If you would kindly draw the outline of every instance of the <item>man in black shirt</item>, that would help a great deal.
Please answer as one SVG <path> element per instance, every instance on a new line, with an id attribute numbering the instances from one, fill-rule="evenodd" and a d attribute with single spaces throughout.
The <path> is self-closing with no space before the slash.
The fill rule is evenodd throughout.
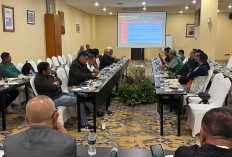
<path id="1" fill-rule="evenodd" d="M 168 64 L 169 63 L 171 59 L 169 57 L 169 52 L 171 48 L 170 47 L 166 47 L 164 50 L 164 54 L 166 57 L 164 60 L 162 56 L 160 55 L 162 54 L 159 54 L 159 58 L 160 58 L 163 65 Z"/>
<path id="2" fill-rule="evenodd" d="M 84 51 L 79 53 L 78 58 L 73 61 L 71 66 L 70 68 L 69 75 L 68 86 L 72 86 L 74 85 L 76 86 L 89 79 L 95 78 L 98 74 L 99 73 L 94 73 L 92 72 L 88 69 L 86 64 L 88 59 L 88 54 Z"/>
<path id="3" fill-rule="evenodd" d="M 184 64 L 183 68 L 178 72 L 176 74 L 177 78 L 180 78 L 182 76 L 187 77 L 187 74 L 191 72 L 191 71 L 195 69 L 193 69 L 195 66 L 195 61 L 196 63 L 195 58 L 196 49 L 193 49 L 190 53 L 190 57 L 188 61 Z"/>
<path id="4" fill-rule="evenodd" d="M 115 59 L 111 57 L 111 51 L 109 49 L 105 49 L 107 50 L 104 50 L 104 55 L 102 57 L 100 61 L 100 66 L 99 70 L 103 69 L 108 66 L 112 64 L 113 63 Z"/>
<path id="5" fill-rule="evenodd" d="M 51 69 L 48 63 L 46 62 L 42 62 L 37 65 L 38 70 L 38 73 L 35 78 L 34 82 L 35 88 L 38 94 L 41 95 L 45 95 L 52 99 L 53 100 L 56 107 L 61 106 L 71 106 L 76 107 L 77 103 L 77 101 L 76 96 L 72 93 L 63 93 L 60 86 L 61 86 L 62 82 L 60 79 L 51 75 Z M 85 109 L 83 104 L 81 102 L 80 106 L 81 126 L 89 126 L 88 123 L 88 122 Z"/>
<path id="6" fill-rule="evenodd" d="M 204 116 L 202 120 L 202 124 L 200 133 L 200 137 L 201 147 L 197 145 L 192 146 L 190 147 L 182 146 L 178 148 L 175 152 L 174 157 L 232 157 L 232 123 L 231 125 L 232 119 L 232 111 L 227 109 L 221 108 L 214 108 L 207 112 Z"/>

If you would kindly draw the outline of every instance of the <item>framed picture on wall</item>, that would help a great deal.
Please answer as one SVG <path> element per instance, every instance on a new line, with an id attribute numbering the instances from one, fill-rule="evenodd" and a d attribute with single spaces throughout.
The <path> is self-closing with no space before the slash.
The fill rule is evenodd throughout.
<path id="1" fill-rule="evenodd" d="M 33 24 L 34 26 L 35 22 L 35 12 L 33 11 L 27 10 L 27 24 Z"/>
<path id="2" fill-rule="evenodd" d="M 61 34 L 65 34 L 65 25 L 64 16 L 64 12 L 60 11 L 58 11 L 59 16 L 60 15 L 61 29 Z"/>
<path id="3" fill-rule="evenodd" d="M 195 34 L 195 25 L 193 24 L 187 24 L 186 27 L 186 38 L 194 38 Z"/>
<path id="4" fill-rule="evenodd" d="M 6 32 L 15 32 L 15 28 L 14 15 L 14 8 L 9 6 L 3 5 L 2 6 L 2 10 L 3 26 L 3 31 Z"/>

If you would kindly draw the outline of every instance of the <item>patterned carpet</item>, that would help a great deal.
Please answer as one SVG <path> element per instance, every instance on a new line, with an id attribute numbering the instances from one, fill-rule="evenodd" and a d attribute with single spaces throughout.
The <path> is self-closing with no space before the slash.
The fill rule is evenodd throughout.
<path id="1" fill-rule="evenodd" d="M 182 115 L 181 122 L 181 135 L 179 138 L 177 135 L 177 116 L 175 108 L 172 113 L 169 110 L 169 106 L 164 106 L 164 136 L 160 136 L 160 120 L 159 115 L 157 112 L 157 104 L 149 104 L 137 105 L 133 107 L 125 105 L 116 101 L 111 102 L 110 110 L 115 114 L 111 115 L 105 114 L 103 117 L 97 118 L 97 147 L 110 147 L 114 146 L 122 148 L 142 148 L 149 149 L 149 145 L 162 144 L 163 149 L 168 150 L 174 151 L 181 145 L 189 146 L 199 142 L 199 134 L 194 139 L 191 135 L 191 129 L 186 129 L 186 115 Z M 25 105 L 21 105 L 23 106 L 13 108 L 14 114 L 7 114 L 7 131 L 0 131 L 0 143 L 3 143 L 6 136 L 20 132 L 26 130 L 29 126 L 24 122 L 25 110 Z M 65 123 L 65 127 L 70 135 L 76 136 L 77 141 L 77 145 L 87 145 L 87 141 L 88 133 L 84 132 L 78 133 L 77 128 L 76 119 L 72 118 Z M 151 68 L 146 68 L 146 76 L 152 76 Z M 106 130 L 102 131 L 100 127 L 102 123 L 106 123 Z M 1 120 L 0 123 L 1 126 Z"/>

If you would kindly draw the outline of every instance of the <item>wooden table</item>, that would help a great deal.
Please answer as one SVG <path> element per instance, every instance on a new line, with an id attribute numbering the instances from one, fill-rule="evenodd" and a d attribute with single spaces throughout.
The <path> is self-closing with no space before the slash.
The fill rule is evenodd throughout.
<path id="1" fill-rule="evenodd" d="M 18 84 L 13 85 L 9 85 L 9 87 L 0 86 L 0 94 L 2 98 L 1 102 L 2 100 L 2 128 L 4 132 L 6 129 L 6 125 L 5 110 L 5 94 L 9 91 L 25 85 L 26 103 L 28 100 L 28 87 L 30 84 L 30 79 L 23 79 L 22 81 L 18 82 Z"/>
<path id="2" fill-rule="evenodd" d="M 160 119 L 161 123 L 160 128 L 160 133 L 162 137 L 163 135 L 163 107 L 164 99 L 162 99 L 166 96 L 177 96 L 178 98 L 177 104 L 178 118 L 178 134 L 176 135 L 180 136 L 180 122 L 181 116 L 180 118 L 181 112 L 181 107 L 183 103 L 181 97 L 182 99 L 183 95 L 187 95 L 187 94 L 184 90 L 182 86 L 179 83 L 179 89 L 181 89 L 184 91 L 182 92 L 175 90 L 169 91 L 165 91 L 164 88 L 160 88 L 160 80 L 158 76 L 157 78 L 157 71 L 155 67 L 155 64 L 152 63 L 153 67 L 153 73 L 155 86 L 155 90 L 156 94 L 158 97 L 158 102 L 160 113 Z M 169 76 L 165 78 L 169 78 L 173 79 L 174 75 L 173 73 L 169 73 Z M 153 59 L 152 62 L 154 62 Z"/>
<path id="3" fill-rule="evenodd" d="M 86 82 L 84 82 L 81 84 L 77 86 L 75 86 L 69 87 L 69 92 L 71 93 L 75 93 L 77 96 L 77 109 L 78 117 L 77 115 L 78 123 L 78 132 L 80 132 L 81 125 L 80 124 L 80 103 L 83 102 L 92 102 L 93 104 L 93 110 L 94 130 L 96 133 L 96 113 L 98 109 L 100 109 L 102 104 L 106 104 L 106 110 L 108 110 L 108 106 L 110 105 L 110 94 L 113 88 L 119 81 L 123 73 L 124 73 L 128 66 L 129 62 L 129 60 L 126 60 L 121 66 L 121 67 L 114 71 L 113 72 L 109 71 L 110 74 L 108 74 L 107 78 L 105 78 L 101 85 L 98 88 L 90 90 L 84 90 L 84 89 L 76 91 L 72 89 L 79 88 L 86 86 Z M 91 97 L 84 97 L 79 95 L 79 93 L 83 93 L 88 95 Z"/>

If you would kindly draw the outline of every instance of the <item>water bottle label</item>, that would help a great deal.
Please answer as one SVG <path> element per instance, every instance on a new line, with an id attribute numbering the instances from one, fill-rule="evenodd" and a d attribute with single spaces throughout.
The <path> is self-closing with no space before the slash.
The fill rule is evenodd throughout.
<path id="1" fill-rule="evenodd" d="M 90 141 L 89 139 L 88 143 L 89 145 L 93 145 L 96 144 L 96 140 L 92 140 Z"/>

